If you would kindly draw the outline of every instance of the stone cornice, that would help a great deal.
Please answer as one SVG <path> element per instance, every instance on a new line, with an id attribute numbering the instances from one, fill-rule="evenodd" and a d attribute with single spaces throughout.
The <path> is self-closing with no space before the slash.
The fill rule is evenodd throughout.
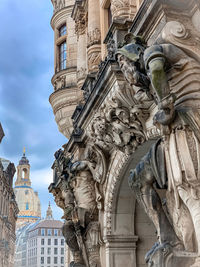
<path id="1" fill-rule="evenodd" d="M 182 0 L 178 5 L 176 1 L 170 0 L 166 2 L 165 0 L 144 0 L 139 9 L 133 21 L 132 25 L 130 29 L 130 32 L 132 32 L 136 35 L 140 35 L 145 36 L 146 41 L 148 38 L 148 34 L 147 34 L 154 25 L 153 21 L 157 21 L 160 16 L 162 17 L 166 14 L 170 14 L 170 12 L 173 16 L 173 13 L 181 11 L 182 16 L 191 16 L 195 11 L 194 6 L 196 5 L 200 6 L 200 2 L 193 0 L 190 1 L 186 0 Z"/>
<path id="2" fill-rule="evenodd" d="M 59 27 L 65 20 L 66 22 L 66 16 L 71 14 L 73 6 L 74 5 L 70 5 L 70 6 L 65 7 L 61 9 L 55 13 L 54 14 L 51 19 L 51 23 L 50 21 L 51 26 L 53 29 L 54 30 L 55 30 L 55 26 Z"/>

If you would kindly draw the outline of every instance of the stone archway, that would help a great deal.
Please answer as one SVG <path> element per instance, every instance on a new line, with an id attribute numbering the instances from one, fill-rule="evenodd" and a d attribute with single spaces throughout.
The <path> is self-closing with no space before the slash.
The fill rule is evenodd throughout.
<path id="1" fill-rule="evenodd" d="M 113 155 L 107 178 L 107 187 L 105 199 L 104 226 L 104 236 L 106 259 L 105 267 L 144 267 L 145 265 L 144 257 L 146 252 L 152 247 L 156 240 L 155 228 L 143 210 L 138 204 L 133 193 L 128 185 L 128 177 L 131 169 L 135 167 L 140 160 L 146 153 L 151 145 L 154 141 L 149 141 L 142 146 L 131 156 L 127 156 L 118 151 Z"/>

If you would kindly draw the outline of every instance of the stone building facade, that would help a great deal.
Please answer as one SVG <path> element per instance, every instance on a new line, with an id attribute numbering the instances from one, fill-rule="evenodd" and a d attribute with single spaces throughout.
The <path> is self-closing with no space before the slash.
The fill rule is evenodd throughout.
<path id="1" fill-rule="evenodd" d="M 61 32 L 62 26 L 66 26 L 66 38 L 73 33 L 74 49 L 76 49 L 76 56 L 68 50 L 66 57 L 65 73 L 70 70 L 66 63 L 74 62 L 73 80 L 76 90 L 73 89 L 66 73 L 65 84 L 60 83 L 53 94 L 68 94 L 69 98 L 63 97 L 53 103 L 50 99 L 60 131 L 70 140 L 55 155 L 55 160 L 52 167 L 54 171 L 53 182 L 48 189 L 54 195 L 57 205 L 63 209 L 65 221 L 63 232 L 71 253 L 67 263 L 71 266 L 131 267 L 156 266 L 170 267 L 174 266 L 195 267 L 200 266 L 199 252 L 200 248 L 200 213 L 199 152 L 200 138 L 199 134 L 200 124 L 199 113 L 200 101 L 199 94 L 200 84 L 199 80 L 200 62 L 200 6 L 199 1 L 173 0 L 166 1 L 162 0 L 77 0 L 72 2 L 55 0 L 53 20 L 59 17 L 61 22 L 56 30 Z M 55 37 L 55 60 L 62 61 L 62 47 Z M 61 78 L 63 70 L 59 69 L 55 74 Z M 61 16 L 70 10 L 71 14 Z M 64 116 L 58 120 L 58 113 Z M 65 114 L 66 109 L 71 110 Z M 75 98 L 77 105 L 75 109 Z"/>
<path id="2" fill-rule="evenodd" d="M 39 266 L 44 267 L 53 267 L 55 266 L 60 267 L 64 267 L 65 261 L 65 244 L 61 229 L 63 224 L 61 221 L 55 220 L 53 218 L 51 208 L 49 204 L 46 218 L 33 226 L 28 232 L 27 247 L 27 259 L 26 266 L 35 267 Z"/>
<path id="3" fill-rule="evenodd" d="M 6 159 L 0 158 L 0 267 L 13 267 L 14 262 L 15 240 L 16 239 L 15 232 L 18 209 L 13 189 L 13 178 L 15 171 L 15 167 L 13 163 Z M 1 127 L 0 132 L 1 140 L 4 134 Z"/>

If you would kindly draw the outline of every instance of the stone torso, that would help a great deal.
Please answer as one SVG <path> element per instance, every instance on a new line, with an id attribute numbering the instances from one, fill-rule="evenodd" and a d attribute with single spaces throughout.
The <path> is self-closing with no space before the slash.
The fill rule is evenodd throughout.
<path id="1" fill-rule="evenodd" d="M 81 208 L 83 208 L 87 210 L 91 210 L 95 209 L 96 205 L 95 198 L 96 198 L 94 185 L 94 181 L 92 181 L 90 172 L 86 171 L 84 171 L 80 173 L 80 175 L 75 177 L 71 182 L 71 187 L 72 187 L 76 202 L 76 205 Z"/>

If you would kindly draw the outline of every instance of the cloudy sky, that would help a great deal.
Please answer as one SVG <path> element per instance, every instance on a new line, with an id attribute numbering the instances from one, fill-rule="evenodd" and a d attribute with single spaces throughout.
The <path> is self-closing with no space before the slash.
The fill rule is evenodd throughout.
<path id="1" fill-rule="evenodd" d="M 54 159 L 53 153 L 68 141 L 58 130 L 51 107 L 48 101 L 49 95 L 53 92 L 53 88 L 50 82 L 53 72 L 53 31 L 50 26 L 50 20 L 53 12 L 51 0 L 0 0 L 0 121 L 6 134 L 0 146 L 0 156 L 9 159 L 17 165 L 22 155 L 24 145 L 26 148 L 26 153 L 31 165 L 31 176 L 33 188 L 38 191 L 42 206 L 42 214 L 44 217 L 49 201 L 51 201 L 54 213 L 54 217 L 58 219 L 62 216 L 62 211 L 54 205 L 52 196 L 48 192 L 48 186 L 52 179 L 52 175 L 51 166 Z"/>

